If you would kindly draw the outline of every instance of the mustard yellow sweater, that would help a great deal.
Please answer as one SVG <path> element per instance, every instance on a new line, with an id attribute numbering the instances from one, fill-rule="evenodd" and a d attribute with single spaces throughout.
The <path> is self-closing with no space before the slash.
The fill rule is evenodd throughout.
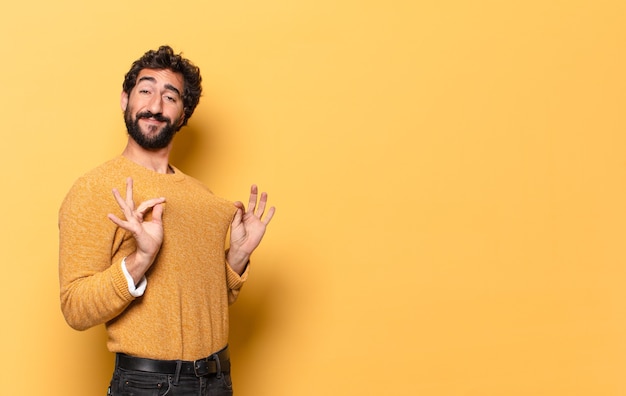
<path id="1" fill-rule="evenodd" d="M 233 204 L 212 194 L 204 185 L 175 168 L 175 174 L 159 174 L 119 156 L 98 167 L 77 180 L 62 203 L 59 214 L 60 246 L 59 270 L 61 307 L 68 324 L 76 329 L 81 330 L 105 323 L 108 331 L 108 350 L 148 358 L 193 360 L 210 355 L 227 345 L 229 328 L 228 305 L 234 301 L 247 276 L 247 271 L 241 276 L 231 270 L 225 259 L 225 247 L 227 232 L 235 211 Z M 135 242 L 131 234 L 118 227 L 106 217 L 109 212 L 124 217 L 111 192 L 115 187 L 125 196 L 126 180 L 129 176 L 133 178 L 134 186 L 133 192 L 136 205 L 149 198 L 166 197 L 163 217 L 164 241 L 155 262 L 146 275 L 147 287 L 143 296 L 136 298 L 131 295 L 120 262 L 135 250 Z"/>

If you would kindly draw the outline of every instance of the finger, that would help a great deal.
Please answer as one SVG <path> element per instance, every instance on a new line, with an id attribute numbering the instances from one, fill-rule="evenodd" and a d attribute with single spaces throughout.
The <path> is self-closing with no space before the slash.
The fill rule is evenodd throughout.
<path id="1" fill-rule="evenodd" d="M 121 196 L 121 195 L 118 190 L 114 188 L 112 191 L 115 198 L 118 204 L 118 205 L 124 214 L 127 219 L 129 219 L 133 216 L 132 209 L 133 208 L 129 208 L 127 202 Z"/>
<path id="2" fill-rule="evenodd" d="M 266 226 L 269 224 L 275 213 L 275 207 L 270 207 L 265 217 L 262 221 Z"/>
<path id="3" fill-rule="evenodd" d="M 112 191 L 113 195 L 121 209 L 123 209 L 126 207 L 126 203 L 119 192 L 115 187 Z"/>
<path id="4" fill-rule="evenodd" d="M 142 219 L 148 211 L 156 206 L 165 202 L 165 198 L 163 197 L 159 197 L 161 198 L 155 198 L 147 200 L 141 203 L 140 203 L 135 212 L 140 215 Z"/>
<path id="5" fill-rule="evenodd" d="M 162 221 L 162 215 L 164 210 L 164 206 L 160 203 L 156 204 L 155 204 L 152 210 L 152 221 L 157 223 L 161 223 Z"/>
<path id="6" fill-rule="evenodd" d="M 267 199 L 267 193 L 263 192 L 261 195 L 256 212 L 257 216 L 260 218 L 262 217 L 266 207 Z"/>
<path id="7" fill-rule="evenodd" d="M 116 216 L 112 214 L 108 214 L 107 217 L 115 224 L 121 228 L 131 231 L 130 230 L 128 226 L 128 222 L 122 220 Z"/>
<path id="8" fill-rule="evenodd" d="M 133 193 L 133 181 L 131 177 L 128 177 L 126 183 L 126 202 L 128 206 L 132 209 L 134 208 Z"/>
<path id="9" fill-rule="evenodd" d="M 231 227 L 239 225 L 242 221 L 243 213 L 243 204 L 239 203 L 241 202 L 236 202 L 242 205 L 241 206 L 241 207 L 238 206 L 232 221 L 231 223 Z"/>
<path id="10" fill-rule="evenodd" d="M 254 210 L 256 206 L 257 200 L 258 190 L 257 186 L 253 184 L 251 187 L 248 210 L 247 212 L 254 213 Z"/>

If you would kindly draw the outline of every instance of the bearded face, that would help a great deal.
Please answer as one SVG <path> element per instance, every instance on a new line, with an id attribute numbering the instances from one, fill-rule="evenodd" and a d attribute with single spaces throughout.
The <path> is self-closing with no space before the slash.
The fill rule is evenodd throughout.
<path id="1" fill-rule="evenodd" d="M 135 142 L 145 149 L 161 149 L 167 147 L 179 129 L 174 125 L 179 125 L 179 119 L 173 124 L 171 119 L 160 114 L 153 114 L 149 111 L 139 112 L 133 117 L 129 106 L 124 113 L 124 118 L 128 133 Z M 139 123 L 141 119 L 152 120 L 166 123 L 160 129 L 154 125 L 145 126 L 144 131 Z"/>
<path id="2" fill-rule="evenodd" d="M 148 150 L 156 150 L 166 148 L 171 142 L 174 136 L 184 122 L 184 106 L 181 94 L 183 91 L 184 83 L 182 75 L 167 69 L 144 69 L 139 72 L 136 85 L 129 93 L 122 92 L 121 104 L 124 111 L 124 120 L 130 137 L 141 147 Z"/>

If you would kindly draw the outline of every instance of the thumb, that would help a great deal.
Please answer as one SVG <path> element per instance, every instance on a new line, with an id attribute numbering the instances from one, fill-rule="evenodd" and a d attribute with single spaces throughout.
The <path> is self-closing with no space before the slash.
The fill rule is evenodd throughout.
<path id="1" fill-rule="evenodd" d="M 232 225 L 237 225 L 241 223 L 242 221 L 243 212 L 242 208 L 238 205 L 236 205 L 237 207 L 237 209 L 234 216 L 232 221 Z"/>
<path id="2" fill-rule="evenodd" d="M 157 204 L 153 207 L 152 211 L 152 215 L 153 221 L 160 222 L 158 223 L 162 222 L 162 216 L 164 209 L 163 204 Z"/>

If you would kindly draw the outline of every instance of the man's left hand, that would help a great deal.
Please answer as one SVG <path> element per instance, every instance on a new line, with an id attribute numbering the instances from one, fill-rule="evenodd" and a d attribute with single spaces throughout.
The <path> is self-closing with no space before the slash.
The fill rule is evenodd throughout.
<path id="1" fill-rule="evenodd" d="M 234 271 L 240 274 L 244 271 L 252 253 L 259 245 L 265 233 L 267 225 L 269 224 L 275 212 L 275 207 L 270 207 L 265 215 L 265 211 L 267 204 L 267 193 L 262 192 L 257 206 L 258 190 L 257 185 L 252 185 L 251 188 L 249 201 L 247 210 L 242 202 L 234 202 L 237 210 L 231 224 L 230 245 L 227 255 L 227 260 Z"/>

